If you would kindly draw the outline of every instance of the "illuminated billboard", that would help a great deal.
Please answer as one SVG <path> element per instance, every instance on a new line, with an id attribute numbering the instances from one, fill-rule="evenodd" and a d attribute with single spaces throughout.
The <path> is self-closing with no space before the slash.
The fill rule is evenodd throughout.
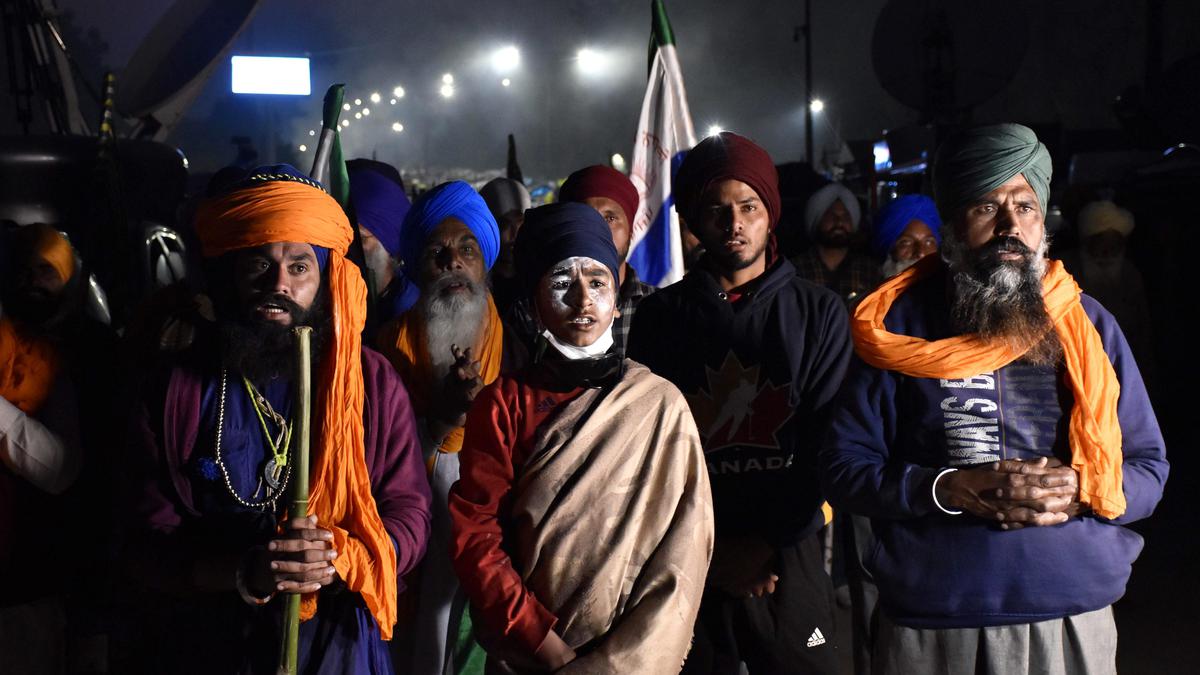
<path id="1" fill-rule="evenodd" d="M 236 55 L 231 57 L 232 70 L 231 87 L 233 93 L 242 94 L 299 95 L 310 95 L 311 91 L 309 59 L 300 57 L 273 57 Z"/>

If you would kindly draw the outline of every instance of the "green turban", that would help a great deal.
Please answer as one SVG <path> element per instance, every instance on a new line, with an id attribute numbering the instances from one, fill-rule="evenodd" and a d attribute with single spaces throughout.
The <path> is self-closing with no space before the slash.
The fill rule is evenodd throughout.
<path id="1" fill-rule="evenodd" d="M 942 143 L 937 152 L 932 171 L 932 177 L 935 200 L 943 218 L 949 220 L 957 209 L 999 187 L 1018 174 L 1024 175 L 1037 197 L 1044 215 L 1046 211 L 1052 170 L 1051 158 L 1045 145 L 1040 143 L 1032 129 L 1016 124 L 1000 124 L 972 128 L 956 133 Z"/>

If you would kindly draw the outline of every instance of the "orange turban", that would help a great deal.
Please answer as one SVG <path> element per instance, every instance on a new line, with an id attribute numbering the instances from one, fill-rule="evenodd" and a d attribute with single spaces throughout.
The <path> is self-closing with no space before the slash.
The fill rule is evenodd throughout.
<path id="1" fill-rule="evenodd" d="M 333 339 L 319 380 L 318 409 L 313 412 L 319 428 L 312 466 L 309 508 L 321 527 L 332 531 L 337 552 L 334 567 L 349 589 L 359 594 L 379 625 L 383 639 L 390 640 L 396 619 L 397 557 L 372 495 L 364 448 L 364 384 L 361 360 L 361 333 L 366 319 L 366 288 L 359 269 L 344 257 L 354 235 L 348 220 L 336 201 L 313 183 L 288 175 L 273 175 L 254 184 L 204 202 L 196 214 L 196 231 L 206 258 L 236 250 L 282 242 L 299 242 L 329 248 L 328 278 L 333 320 Z M 315 594 L 305 596 L 301 618 L 311 618 L 318 608 Z"/>
<path id="2" fill-rule="evenodd" d="M 58 230 L 51 226 L 43 223 L 36 223 L 19 229 L 20 237 L 27 245 L 31 256 L 45 261 L 55 269 L 64 284 L 74 276 L 75 268 L 75 255 L 69 242 Z"/>

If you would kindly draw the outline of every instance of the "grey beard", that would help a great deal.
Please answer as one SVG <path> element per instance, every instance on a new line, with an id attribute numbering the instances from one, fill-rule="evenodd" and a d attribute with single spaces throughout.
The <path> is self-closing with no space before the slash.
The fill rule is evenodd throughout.
<path id="1" fill-rule="evenodd" d="M 884 279 L 888 279 L 897 275 L 915 264 L 920 259 L 915 259 L 898 261 L 892 258 L 890 253 L 881 267 L 881 272 Z"/>
<path id="2" fill-rule="evenodd" d="M 482 324 L 487 306 L 487 290 L 483 286 L 458 277 L 458 281 L 468 283 L 471 292 L 458 294 L 448 298 L 441 295 L 440 290 L 451 277 L 447 276 L 423 289 L 420 306 L 425 322 L 426 350 L 432 367 L 434 386 L 436 390 L 455 361 L 452 351 L 453 344 L 462 349 L 474 346 L 482 330 Z"/>
<path id="3" fill-rule="evenodd" d="M 391 269 L 395 272 L 396 263 L 382 246 L 377 246 L 368 252 L 364 251 L 365 263 L 374 283 L 376 293 L 382 293 L 387 285 L 387 270 Z"/>
<path id="4" fill-rule="evenodd" d="M 959 240 L 952 227 L 946 227 L 944 234 L 943 257 L 950 266 L 953 285 L 951 316 L 953 327 L 964 333 L 974 333 L 986 341 L 1001 341 L 1013 350 L 1024 353 L 1024 360 L 1037 365 L 1053 365 L 1061 358 L 1062 348 L 1042 297 L 1042 279 L 1045 273 L 1048 238 L 1044 236 L 1036 251 L 1023 247 L 1029 254 L 1025 261 L 1015 263 L 993 259 L 997 249 L 989 245 L 975 251 L 968 250 L 965 244 Z"/>

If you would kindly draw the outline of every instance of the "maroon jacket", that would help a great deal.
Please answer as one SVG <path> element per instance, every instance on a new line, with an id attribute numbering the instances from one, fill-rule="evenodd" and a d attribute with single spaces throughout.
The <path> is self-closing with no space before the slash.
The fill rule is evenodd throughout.
<path id="1" fill-rule="evenodd" d="M 151 586 L 186 587 L 189 580 L 176 576 L 187 572 L 191 555 L 186 542 L 173 541 L 171 534 L 187 520 L 200 517 L 193 504 L 191 484 L 185 472 L 199 433 L 203 376 L 198 367 L 176 364 L 149 386 L 139 400 L 135 415 L 128 479 L 133 482 L 129 533 L 136 560 L 131 561 L 134 573 Z M 397 549 L 397 576 L 412 570 L 423 556 L 430 528 L 430 492 L 409 397 L 395 369 L 377 352 L 363 348 L 365 458 L 378 511 Z"/>

